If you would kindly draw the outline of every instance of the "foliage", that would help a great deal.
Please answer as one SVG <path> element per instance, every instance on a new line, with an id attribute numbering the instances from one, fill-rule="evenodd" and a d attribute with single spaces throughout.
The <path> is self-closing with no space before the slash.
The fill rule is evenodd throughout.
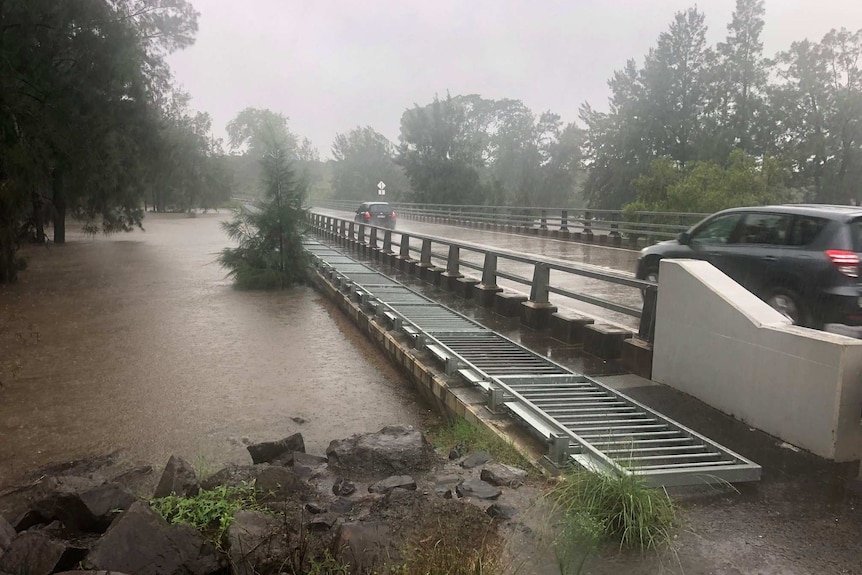
<path id="1" fill-rule="evenodd" d="M 642 551 L 655 550 L 670 543 L 670 532 L 675 520 L 675 508 L 666 491 L 647 487 L 643 479 L 634 474 L 616 475 L 604 475 L 579 468 L 563 476 L 550 495 L 558 510 L 562 512 L 568 529 L 581 533 L 587 542 L 591 532 L 599 526 L 604 537 L 618 543 L 621 548 L 630 548 Z"/>
<path id="2" fill-rule="evenodd" d="M 727 168 L 710 161 L 699 161 L 684 167 L 675 163 L 669 158 L 660 158 L 652 162 L 647 172 L 635 179 L 632 185 L 636 191 L 638 200 L 626 207 L 626 211 L 654 211 L 711 213 L 731 207 L 780 203 L 789 199 L 785 184 L 789 172 L 777 159 L 767 157 L 760 160 L 745 154 L 740 148 L 730 154 Z"/>
<path id="3" fill-rule="evenodd" d="M 395 163 L 395 149 L 390 141 L 370 127 L 356 127 L 346 134 L 338 134 L 332 146 L 333 161 L 332 166 L 332 185 L 333 195 L 340 199 L 367 201 L 377 194 L 377 183 L 383 181 L 386 185 L 386 197 L 381 199 L 396 201 L 410 196 L 409 184 L 401 167 Z"/>
<path id="4" fill-rule="evenodd" d="M 596 518 L 585 512 L 575 510 L 570 513 L 565 514 L 552 543 L 552 548 L 560 575 L 580 574 L 590 560 L 597 552 L 599 544 L 604 534 L 604 526 Z"/>
<path id="5" fill-rule="evenodd" d="M 232 220 L 223 223 L 223 227 L 229 237 L 239 243 L 237 247 L 223 249 L 218 260 L 239 287 L 247 289 L 283 289 L 304 280 L 306 265 L 306 258 L 301 241 L 301 227 L 304 220 L 303 200 L 306 186 L 294 178 L 284 147 L 284 140 L 269 140 L 267 150 L 262 159 L 264 182 L 264 196 L 251 207 L 242 207 L 235 212 Z M 279 138 L 271 133 L 269 137 Z"/>
<path id="6" fill-rule="evenodd" d="M 311 560 L 307 571 L 307 575 L 350 575 L 349 565 L 340 562 L 334 558 L 329 550 L 325 550 L 323 556 L 319 558 Z"/>
<path id="7" fill-rule="evenodd" d="M 234 487 L 220 486 L 210 490 L 202 490 L 194 497 L 184 497 L 172 495 L 150 501 L 152 508 L 171 524 L 189 524 L 208 536 L 215 544 L 220 546 L 236 512 L 242 510 L 260 510 L 264 509 L 258 505 L 254 488 L 250 486 Z"/>
<path id="8" fill-rule="evenodd" d="M 468 422 L 462 418 L 458 418 L 451 422 L 440 422 L 429 429 L 428 434 L 436 448 L 443 450 L 447 452 L 458 445 L 470 451 L 484 450 L 491 454 L 495 460 L 527 469 L 533 468 L 520 452 L 509 442 L 485 428 L 479 427 Z"/>

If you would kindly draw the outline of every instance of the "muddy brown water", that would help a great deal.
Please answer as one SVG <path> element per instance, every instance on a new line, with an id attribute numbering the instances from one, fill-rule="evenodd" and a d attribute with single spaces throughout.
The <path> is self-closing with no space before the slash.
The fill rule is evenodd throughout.
<path id="1" fill-rule="evenodd" d="M 218 225 L 225 215 L 184 216 L 148 214 L 143 232 L 93 238 L 72 234 L 67 246 L 26 247 L 31 265 L 16 285 L 0 287 L 0 488 L 48 464 L 119 450 L 129 459 L 159 465 L 173 453 L 211 465 L 250 461 L 244 444 L 302 432 L 309 452 L 323 452 L 330 440 L 399 423 L 419 426 L 427 409 L 403 377 L 384 361 L 344 316 L 309 286 L 281 292 L 250 292 L 235 290 L 215 260 L 215 254 L 230 243 Z"/>

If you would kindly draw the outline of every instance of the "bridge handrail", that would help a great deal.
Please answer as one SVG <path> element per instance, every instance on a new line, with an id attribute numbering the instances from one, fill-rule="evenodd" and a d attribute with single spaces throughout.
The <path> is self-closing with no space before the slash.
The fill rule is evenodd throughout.
<path id="1" fill-rule="evenodd" d="M 606 232 L 612 235 L 624 234 L 630 238 L 645 237 L 670 238 L 687 229 L 710 214 L 696 213 L 648 211 L 631 211 L 583 208 L 512 206 L 500 206 L 433 204 L 390 202 L 392 208 L 404 216 L 417 216 L 443 219 L 448 223 L 475 223 L 492 224 L 522 228 L 557 229 L 567 233 L 570 227 L 581 228 L 583 233 Z M 315 200 L 311 203 L 319 207 L 353 211 L 357 205 L 355 201 L 331 199 L 327 200 Z"/>
<path id="2" fill-rule="evenodd" d="M 623 272 L 581 264 L 564 263 L 553 259 L 537 257 L 508 250 L 451 240 L 431 235 L 391 230 L 313 211 L 308 211 L 309 223 L 318 231 L 333 238 L 363 244 L 416 261 L 424 267 L 439 267 L 456 276 L 462 267 L 482 272 L 481 284 L 489 288 L 496 288 L 498 277 L 530 287 L 530 302 L 548 305 L 551 293 L 623 314 L 639 320 L 638 334 L 641 339 L 652 341 L 654 322 L 657 284 L 635 278 Z M 644 304 L 640 310 L 594 295 L 574 291 L 552 284 L 550 270 L 641 290 L 644 295 Z M 498 268 L 498 260 L 533 265 L 533 277 L 529 278 Z M 460 252 L 483 255 L 483 265 L 466 260 Z M 418 240 L 419 245 L 411 245 L 413 239 Z M 437 250 L 446 247 L 446 253 Z M 435 266 L 435 261 L 444 265 Z M 397 242 L 392 236 L 398 236 Z"/>

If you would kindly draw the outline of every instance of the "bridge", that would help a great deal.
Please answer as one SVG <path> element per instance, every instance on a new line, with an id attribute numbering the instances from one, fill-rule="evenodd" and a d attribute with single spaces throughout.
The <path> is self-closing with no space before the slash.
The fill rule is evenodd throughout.
<path id="1" fill-rule="evenodd" d="M 860 342 L 787 325 L 783 318 L 717 271 L 703 262 L 669 262 L 662 272 L 663 287 L 633 278 L 634 252 L 620 246 L 608 224 L 604 241 L 574 237 L 562 239 L 539 226 L 520 226 L 521 236 L 503 232 L 511 224 L 429 214 L 401 212 L 397 232 L 354 222 L 352 212 L 317 207 L 310 218 L 317 237 L 307 243 L 321 278 L 356 308 L 355 315 L 380 326 L 381 333 L 397 333 L 407 347 L 420 351 L 441 369 L 441 388 L 454 381 L 474 387 L 487 414 L 508 414 L 546 445 L 545 463 L 557 467 L 571 461 L 597 471 L 641 474 L 654 484 L 677 485 L 715 481 L 751 481 L 760 477 L 759 465 L 589 376 L 569 370 L 395 280 L 404 273 L 503 316 L 517 317 L 527 326 L 570 344 L 582 344 L 584 352 L 610 360 L 620 360 L 631 371 L 678 388 L 756 427 L 836 462 L 858 459 L 862 448 L 860 370 Z M 736 336 L 733 353 L 703 350 L 725 327 Z M 686 301 L 688 324 L 671 311 Z M 748 359 L 729 371 L 742 347 Z M 702 316 L 712 306 L 720 322 Z M 755 379 L 771 382 L 745 389 Z M 724 288 L 712 301 L 716 285 Z M 460 227 L 435 223 L 441 219 Z"/>

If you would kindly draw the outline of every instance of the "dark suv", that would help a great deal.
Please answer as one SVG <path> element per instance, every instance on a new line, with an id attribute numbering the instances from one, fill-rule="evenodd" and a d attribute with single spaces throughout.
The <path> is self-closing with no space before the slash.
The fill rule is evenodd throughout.
<path id="1" fill-rule="evenodd" d="M 355 213 L 354 222 L 363 223 L 383 227 L 390 229 L 395 229 L 396 219 L 396 214 L 389 204 L 385 202 L 367 202 L 361 204 Z"/>
<path id="2" fill-rule="evenodd" d="M 800 204 L 731 209 L 714 214 L 680 235 L 677 240 L 666 241 L 641 250 L 636 275 L 641 279 L 656 281 L 661 258 L 688 258 L 708 261 L 797 324 L 812 327 L 821 327 L 826 323 L 862 325 L 862 286 L 859 282 L 860 256 L 862 249 L 862 207 Z"/>

